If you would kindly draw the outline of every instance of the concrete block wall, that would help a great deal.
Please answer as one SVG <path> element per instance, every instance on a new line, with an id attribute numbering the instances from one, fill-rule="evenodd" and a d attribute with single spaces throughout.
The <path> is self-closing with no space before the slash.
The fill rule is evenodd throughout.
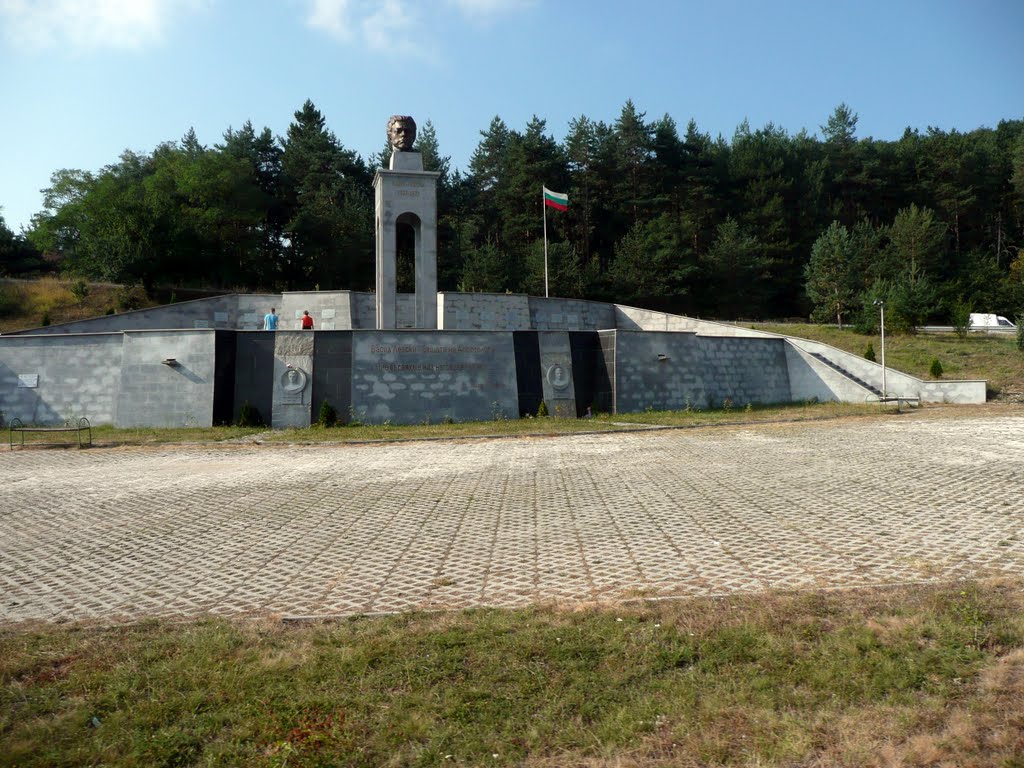
<path id="1" fill-rule="evenodd" d="M 418 423 L 428 419 L 436 422 L 449 418 L 460 421 L 519 417 L 518 394 L 513 337 L 512 332 L 400 331 L 375 331 L 353 334 L 352 355 L 352 409 L 354 417 L 368 423 Z"/>
<path id="2" fill-rule="evenodd" d="M 616 331 L 614 357 L 615 413 L 639 412 L 646 409 L 661 410 L 677 410 L 688 407 L 703 408 L 707 405 L 706 387 L 704 377 L 705 353 L 694 333 Z"/>
<path id="3" fill-rule="evenodd" d="M 765 404 L 791 402 L 791 394 L 785 338 L 710 337 L 698 336 L 698 341 L 703 352 L 704 368 L 704 378 L 709 407 L 721 407 L 728 399 L 736 408 L 751 403 Z"/>
<path id="4" fill-rule="evenodd" d="M 535 330 L 604 330 L 616 328 L 615 314 L 613 304 L 576 299 L 529 297 L 530 324 Z"/>
<path id="5" fill-rule="evenodd" d="M 114 422 L 118 427 L 168 427 L 191 426 L 204 427 L 212 425 L 215 372 L 215 333 L 211 330 L 133 331 L 124 333 L 116 416 Z M 161 361 L 173 358 L 177 365 L 166 365 Z"/>
<path id="6" fill-rule="evenodd" d="M 376 313 L 375 294 L 367 292 L 351 292 L 351 307 L 352 329 L 364 329 L 371 330 L 376 328 Z"/>
<path id="7" fill-rule="evenodd" d="M 522 294 L 460 293 L 440 293 L 438 297 L 438 328 L 449 330 L 532 330 L 530 304 L 528 297 Z"/>
<path id="8" fill-rule="evenodd" d="M 338 331 L 331 332 L 317 331 L 315 336 L 313 376 L 312 387 L 312 419 L 317 422 L 321 405 L 325 400 L 336 410 L 340 421 L 346 423 L 350 421 L 352 389 L 352 332 Z"/>
<path id="9" fill-rule="evenodd" d="M 114 423 L 121 380 L 122 333 L 66 336 L 5 336 L 0 352 L 0 407 L 5 423 L 17 417 L 27 424 L 56 425 L 85 416 L 93 425 Z"/>
<path id="10" fill-rule="evenodd" d="M 187 301 L 173 304 L 103 316 L 3 335 L 19 335 L 23 334 L 42 335 L 119 332 L 129 330 L 153 330 L 206 328 L 215 329 L 253 329 L 262 328 L 262 319 L 272 306 L 280 307 L 281 294 L 233 294 L 229 295 Z"/>
<path id="11" fill-rule="evenodd" d="M 256 409 L 265 424 L 271 424 L 275 340 L 276 332 L 240 332 L 236 334 L 233 403 L 232 421 L 237 422 L 243 405 L 247 403 Z"/>
<path id="12" fill-rule="evenodd" d="M 301 319 L 303 311 L 309 311 L 314 320 L 314 329 L 319 330 L 350 330 L 352 326 L 352 293 L 348 291 L 310 291 L 306 292 L 286 292 L 282 296 L 279 312 L 281 319 L 279 323 L 279 330 L 301 330 Z"/>

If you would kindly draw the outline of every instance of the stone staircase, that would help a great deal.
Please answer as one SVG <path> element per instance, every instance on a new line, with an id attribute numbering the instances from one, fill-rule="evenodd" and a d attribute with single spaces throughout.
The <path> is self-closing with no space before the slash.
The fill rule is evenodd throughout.
<path id="1" fill-rule="evenodd" d="M 884 396 L 880 389 L 869 383 L 837 364 L 820 353 L 814 352 L 810 352 L 811 356 L 822 362 L 831 368 L 880 398 Z"/>

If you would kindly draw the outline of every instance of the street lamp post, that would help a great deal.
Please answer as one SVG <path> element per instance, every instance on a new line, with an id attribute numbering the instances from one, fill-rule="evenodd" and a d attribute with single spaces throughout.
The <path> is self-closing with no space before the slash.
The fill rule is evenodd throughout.
<path id="1" fill-rule="evenodd" d="M 884 301 L 875 299 L 874 304 L 880 308 L 881 342 L 881 355 L 882 377 L 882 399 L 886 399 L 886 377 L 885 354 L 885 337 L 884 314 Z"/>

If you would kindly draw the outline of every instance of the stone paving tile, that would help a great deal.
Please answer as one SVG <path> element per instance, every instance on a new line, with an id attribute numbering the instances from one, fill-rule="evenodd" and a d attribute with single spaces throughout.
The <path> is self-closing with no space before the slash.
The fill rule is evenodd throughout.
<path id="1" fill-rule="evenodd" d="M 318 615 L 672 596 L 862 585 L 1018 573 L 1024 565 L 1024 416 L 1008 415 L 957 418 L 832 422 L 523 439 L 310 447 L 226 446 L 0 452 L 0 621 L 246 614 Z"/>

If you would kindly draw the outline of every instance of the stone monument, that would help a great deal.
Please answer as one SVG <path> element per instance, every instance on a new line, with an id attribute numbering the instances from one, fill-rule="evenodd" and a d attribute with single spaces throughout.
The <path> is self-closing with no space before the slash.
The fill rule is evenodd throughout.
<path id="1" fill-rule="evenodd" d="M 378 169 L 373 182 L 375 193 L 376 263 L 376 326 L 378 330 L 396 329 L 397 323 L 397 227 L 408 225 L 414 232 L 415 256 L 415 315 L 413 328 L 437 329 L 437 182 L 440 172 L 423 171 L 422 155 L 415 149 L 416 125 L 411 116 L 395 115 L 388 120 L 387 131 L 391 152 L 389 169 Z"/>

